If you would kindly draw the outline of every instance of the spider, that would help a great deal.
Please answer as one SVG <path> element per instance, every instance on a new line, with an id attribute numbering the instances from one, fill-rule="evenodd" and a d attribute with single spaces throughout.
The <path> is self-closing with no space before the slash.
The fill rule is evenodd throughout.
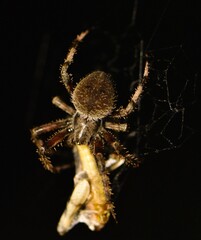
<path id="1" fill-rule="evenodd" d="M 89 229 L 93 230 L 99 230 L 103 228 L 107 222 L 111 213 L 115 217 L 113 204 L 111 202 L 111 196 L 112 192 L 108 173 L 119 167 L 125 163 L 131 163 L 135 167 L 139 166 L 140 161 L 135 154 L 130 154 L 114 134 L 114 132 L 126 132 L 128 128 L 127 123 L 122 123 L 119 121 L 129 116 L 135 109 L 144 90 L 144 86 L 148 79 L 149 67 L 147 61 L 145 65 L 143 79 L 142 78 L 126 107 L 116 108 L 116 102 L 117 98 L 110 74 L 98 70 L 91 73 L 79 81 L 77 85 L 73 86 L 72 76 L 68 71 L 69 67 L 72 63 L 79 44 L 85 38 L 89 31 L 87 30 L 82 32 L 74 39 L 60 70 L 61 80 L 70 96 L 73 107 L 68 105 L 57 96 L 53 98 L 52 103 L 62 110 L 67 113 L 67 117 L 63 119 L 57 120 L 31 129 L 31 139 L 36 146 L 39 159 L 42 163 L 44 168 L 52 172 L 58 172 L 63 168 L 58 166 L 54 166 L 51 161 L 51 156 L 55 153 L 55 149 L 59 144 L 73 149 L 76 173 L 74 179 L 74 189 L 58 224 L 57 229 L 58 233 L 62 235 L 69 231 L 75 224 L 82 222 L 88 225 Z M 49 138 L 44 140 L 47 134 L 52 134 Z"/>

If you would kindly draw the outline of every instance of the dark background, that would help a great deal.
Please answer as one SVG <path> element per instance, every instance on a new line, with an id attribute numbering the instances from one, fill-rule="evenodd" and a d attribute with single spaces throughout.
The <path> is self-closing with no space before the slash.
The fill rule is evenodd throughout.
<path id="1" fill-rule="evenodd" d="M 195 131 L 193 135 L 178 148 L 149 156 L 139 170 L 130 170 L 118 196 L 116 200 L 117 225 L 112 218 L 101 232 L 91 232 L 85 225 L 80 224 L 73 228 L 63 239 L 117 239 L 125 238 L 138 240 L 151 239 L 201 239 L 200 160 L 201 156 L 200 145 L 200 89 L 201 20 L 199 6 L 196 1 L 138 1 L 135 25 L 132 21 L 132 14 L 135 1 L 80 1 L 73 1 L 56 1 L 50 2 L 27 1 L 23 3 L 6 1 L 2 2 L 1 14 L 2 26 L 1 30 L 3 61 L 2 75 L 3 89 L 1 93 L 3 113 L 0 118 L 4 121 L 1 126 L 2 152 L 2 196 L 3 200 L 1 217 L 3 221 L 1 234 L 5 233 L 2 239 L 47 239 L 51 240 L 62 239 L 56 232 L 56 226 L 67 199 L 72 190 L 73 182 L 73 172 L 66 171 L 58 175 L 51 174 L 43 169 L 37 158 L 34 147 L 30 139 L 30 128 L 63 117 L 63 113 L 50 104 L 52 97 L 56 95 L 66 96 L 65 88 L 59 82 L 59 68 L 72 41 L 76 35 L 87 28 L 93 28 L 92 33 L 81 46 L 72 69 L 76 80 L 97 68 L 109 71 L 113 74 L 122 103 L 126 103 L 130 95 L 127 91 L 129 84 L 120 78 L 124 75 L 123 69 L 129 62 L 129 46 L 143 38 L 146 51 L 169 48 L 182 45 L 183 52 L 182 59 L 187 59 L 187 65 L 179 70 L 184 71 L 185 79 L 189 79 L 196 91 L 195 98 L 191 96 L 187 99 L 185 123 Z M 119 70 L 113 72 L 107 64 L 114 56 L 120 59 L 115 67 Z M 118 43 L 124 50 L 123 55 L 119 55 L 115 50 Z M 129 43 L 120 40 L 126 34 Z M 178 82 L 174 81 L 172 91 L 177 88 Z"/>

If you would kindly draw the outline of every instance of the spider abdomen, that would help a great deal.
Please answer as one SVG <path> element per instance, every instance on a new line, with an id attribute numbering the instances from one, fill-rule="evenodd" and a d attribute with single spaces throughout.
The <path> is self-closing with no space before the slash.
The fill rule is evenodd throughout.
<path id="1" fill-rule="evenodd" d="M 88 75 L 79 82 L 75 88 L 72 95 L 72 101 L 78 113 L 90 119 L 90 118 L 95 120 L 104 118 L 110 114 L 114 108 L 115 100 L 115 91 L 109 75 L 102 71 L 95 71 Z"/>

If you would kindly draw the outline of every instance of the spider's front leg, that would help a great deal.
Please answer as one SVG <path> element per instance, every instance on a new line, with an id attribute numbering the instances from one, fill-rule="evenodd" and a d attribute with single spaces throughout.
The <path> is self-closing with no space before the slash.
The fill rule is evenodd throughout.
<path id="1" fill-rule="evenodd" d="M 144 89 L 144 87 L 147 81 L 149 73 L 149 65 L 147 61 L 146 60 L 144 71 L 143 77 L 139 84 L 138 85 L 128 104 L 125 108 L 121 108 L 117 110 L 113 117 L 118 118 L 127 117 L 131 112 L 135 110 L 135 108 L 139 101 Z"/>
<path id="2" fill-rule="evenodd" d="M 74 40 L 72 44 L 72 46 L 69 51 L 66 57 L 62 66 L 61 67 L 60 76 L 61 74 L 61 80 L 64 85 L 69 93 L 71 94 L 73 91 L 73 87 L 71 78 L 71 74 L 68 73 L 68 69 L 71 64 L 73 61 L 74 55 L 76 54 L 77 50 L 77 48 L 79 44 L 85 37 L 89 32 L 87 29 L 86 31 L 85 31 L 78 35 L 77 36 Z"/>

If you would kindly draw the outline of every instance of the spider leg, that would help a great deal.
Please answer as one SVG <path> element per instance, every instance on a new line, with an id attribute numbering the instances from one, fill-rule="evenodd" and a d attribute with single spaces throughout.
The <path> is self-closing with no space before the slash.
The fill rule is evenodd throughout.
<path id="1" fill-rule="evenodd" d="M 140 162 L 139 158 L 134 154 L 130 154 L 126 149 L 114 136 L 111 132 L 104 130 L 102 132 L 103 137 L 107 143 L 108 142 L 111 145 L 114 150 L 114 153 L 110 154 L 109 157 L 109 158 L 106 163 L 106 166 L 109 170 L 110 171 L 114 170 L 120 166 L 125 163 L 130 164 L 134 167 L 138 167 Z"/>
<path id="2" fill-rule="evenodd" d="M 100 135 L 97 135 L 93 140 L 90 145 L 90 147 L 92 150 L 92 152 L 95 156 L 97 160 L 97 164 L 99 169 L 99 171 L 104 172 L 106 168 L 105 167 L 105 159 L 102 153 L 104 148 L 104 145 L 103 140 Z"/>
<path id="3" fill-rule="evenodd" d="M 74 40 L 72 44 L 72 46 L 67 54 L 66 59 L 65 57 L 64 62 L 60 69 L 61 81 L 64 85 L 69 93 L 71 94 L 73 92 L 73 88 L 71 78 L 71 74 L 68 73 L 68 69 L 71 64 L 73 61 L 74 55 L 76 54 L 77 50 L 77 48 L 79 44 L 89 32 L 87 29 L 86 31 L 85 31 L 78 35 L 77 36 Z"/>
<path id="4" fill-rule="evenodd" d="M 143 92 L 144 87 L 147 81 L 149 73 L 149 65 L 147 61 L 145 64 L 144 72 L 142 80 L 138 85 L 128 104 L 125 108 L 121 108 L 116 111 L 116 113 L 114 113 L 113 117 L 118 118 L 124 117 L 128 116 L 131 112 L 135 110 L 135 108 L 138 103 Z"/>
<path id="5" fill-rule="evenodd" d="M 51 155 L 52 153 L 52 149 L 60 143 L 61 143 L 66 136 L 70 134 L 69 133 L 68 129 L 64 129 L 59 131 L 51 137 L 51 138 L 44 142 L 41 140 L 40 139 L 40 144 L 42 144 L 38 149 L 37 153 L 39 154 L 39 159 L 42 163 L 45 169 L 46 169 L 52 172 L 57 172 L 61 170 L 62 169 L 68 168 L 70 165 L 68 164 L 64 166 L 60 167 L 54 167 L 51 163 L 50 157 L 46 155 Z"/>
<path id="6" fill-rule="evenodd" d="M 115 123 L 107 121 L 105 123 L 105 128 L 120 132 L 120 131 L 124 132 L 127 131 L 127 127 L 128 127 L 127 123 Z"/>
<path id="7" fill-rule="evenodd" d="M 74 115 L 75 111 L 75 109 L 69 106 L 62 100 L 57 96 L 56 96 L 52 99 L 52 103 L 59 108 L 64 111 L 68 114 L 70 115 Z"/>
<path id="8" fill-rule="evenodd" d="M 111 153 L 113 154 L 110 154 L 108 159 L 107 159 L 105 163 L 105 167 L 108 171 L 112 171 L 118 168 L 124 164 L 125 162 L 125 157 L 121 155 L 115 153 Z"/>
<path id="9" fill-rule="evenodd" d="M 110 133 L 106 131 L 103 132 L 105 132 L 103 136 L 99 135 L 98 134 L 94 140 L 93 138 L 93 143 L 92 141 L 90 148 L 91 146 L 92 151 L 95 156 L 96 157 L 98 166 L 101 172 L 107 171 L 108 172 L 112 171 L 119 167 L 125 162 L 125 158 L 122 156 L 120 156 L 119 151 L 116 154 L 117 149 L 115 149 L 115 153 L 110 154 L 108 159 L 106 160 L 104 156 L 103 157 L 104 145 L 104 140 L 109 141 L 107 142 L 111 145 L 116 141 L 117 141 L 113 135 L 111 133 L 111 136 L 109 135 Z M 114 150 L 114 147 L 113 148 Z"/>
<path id="10" fill-rule="evenodd" d="M 68 119 L 64 119 L 42 125 L 40 126 L 36 127 L 31 130 L 31 137 L 32 141 L 37 147 L 37 152 L 39 155 L 39 159 L 42 163 L 45 168 L 50 171 L 53 172 L 58 171 L 53 166 L 51 163 L 50 158 L 46 155 L 51 153 L 52 148 L 53 148 L 57 145 L 62 142 L 65 137 L 70 133 L 69 129 L 71 129 L 70 126 L 71 125 Z M 60 129 L 59 131 L 46 141 L 39 137 L 42 134 L 44 134 L 58 129 Z"/>
<path id="11" fill-rule="evenodd" d="M 40 126 L 34 127 L 36 128 L 31 129 L 31 138 L 35 145 L 39 148 L 43 145 L 43 141 L 38 138 L 41 134 L 44 134 L 55 130 L 64 128 L 69 127 L 70 124 L 69 119 L 62 119 L 54 122 L 47 123 Z"/>

